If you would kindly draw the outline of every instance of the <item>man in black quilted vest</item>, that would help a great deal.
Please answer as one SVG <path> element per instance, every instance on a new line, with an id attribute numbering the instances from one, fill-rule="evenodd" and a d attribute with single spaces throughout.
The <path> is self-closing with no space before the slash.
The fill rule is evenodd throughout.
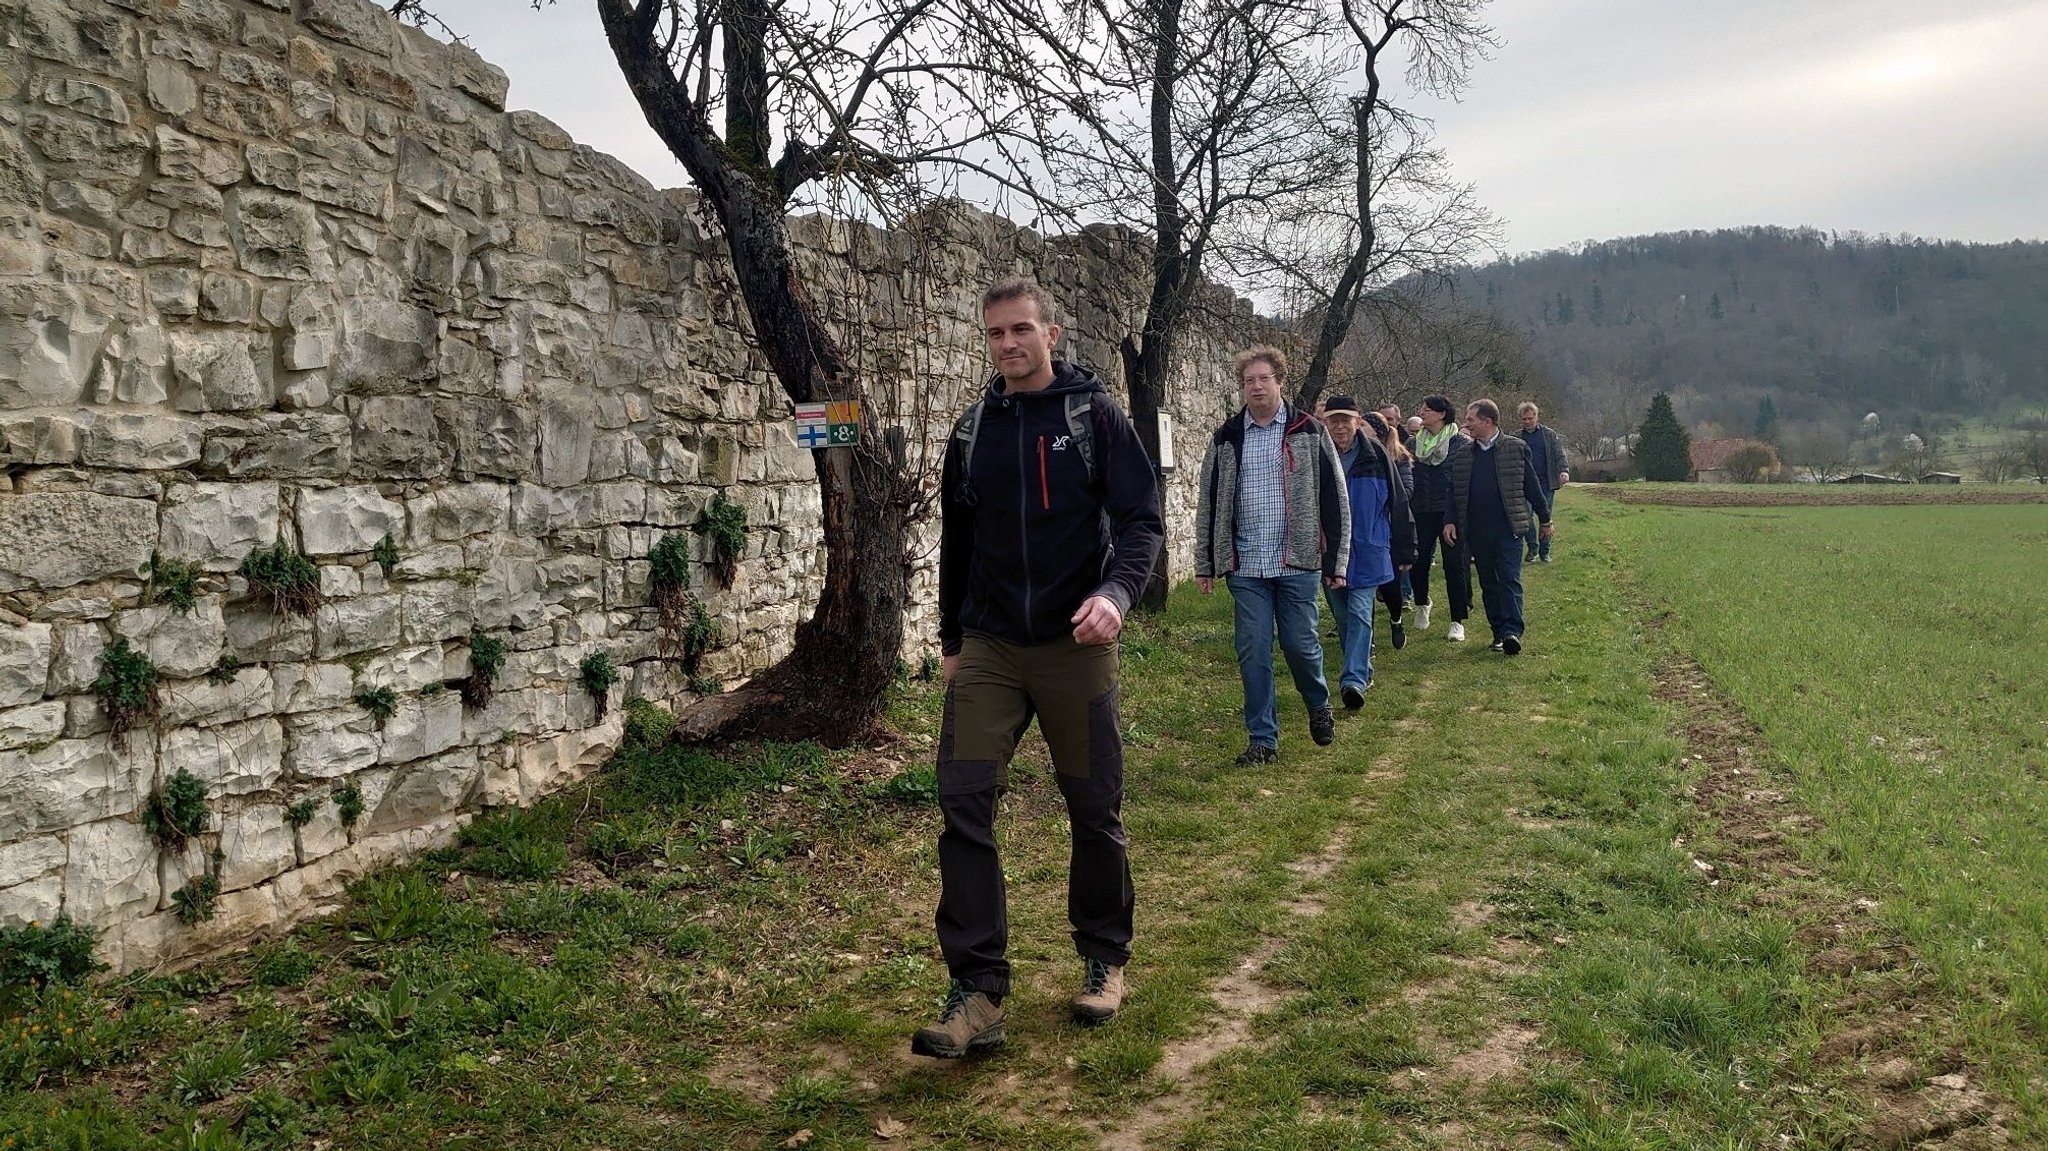
<path id="1" fill-rule="evenodd" d="M 1522 651 L 1524 630 L 1522 583 L 1523 537 L 1536 530 L 1545 541 L 1552 535 L 1551 507 L 1525 441 L 1501 433 L 1498 407 L 1491 399 L 1477 399 L 1465 408 L 1464 428 L 1473 443 L 1452 457 L 1452 520 L 1442 528 L 1446 544 L 1463 541 L 1477 568 L 1484 608 L 1493 636 L 1492 650 L 1514 656 Z"/>
<path id="2" fill-rule="evenodd" d="M 1004 1042 L 1003 1000 L 1011 986 L 1004 876 L 993 828 L 1014 750 L 1035 716 L 1050 752 L 1072 833 L 1068 906 L 1072 937 L 1084 971 L 1071 1011 L 1084 1024 L 1107 1020 L 1120 1009 L 1133 932 L 1134 896 L 1121 813 L 1124 768 L 1119 717 L 1119 637 L 1124 615 L 1144 589 L 1163 530 L 1154 469 L 1126 416 L 1088 370 L 1052 357 L 1061 333 L 1045 290 L 1028 280 L 1007 280 L 989 288 L 983 298 L 984 337 L 997 374 L 948 442 L 940 492 L 939 631 L 947 689 L 936 767 L 943 829 L 937 845 L 942 887 L 935 924 L 952 983 L 941 1018 L 912 1037 L 915 1054 L 949 1059 Z"/>

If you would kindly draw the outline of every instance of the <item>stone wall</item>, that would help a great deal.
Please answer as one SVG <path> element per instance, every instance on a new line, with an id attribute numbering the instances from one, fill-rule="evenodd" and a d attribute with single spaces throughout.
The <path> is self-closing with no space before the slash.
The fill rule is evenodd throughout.
<path id="1" fill-rule="evenodd" d="M 578 662 L 603 650 L 625 671 L 613 694 L 687 703 L 689 686 L 655 659 L 645 556 L 664 532 L 687 532 L 719 491 L 748 508 L 750 546 L 733 587 L 718 587 L 697 536 L 698 588 L 722 629 L 704 676 L 733 682 L 783 654 L 823 561 L 812 459 L 791 440 L 788 404 L 748 345 L 723 258 L 689 194 L 661 191 L 531 112 L 506 112 L 507 77 L 474 54 L 398 25 L 367 0 L 0 0 L 0 922 L 70 916 L 103 927 L 103 958 L 125 970 L 232 944 L 316 910 L 356 874 L 442 842 L 481 807 L 526 802 L 601 763 L 621 730 L 578 685 Z M 926 234 L 890 234 L 814 217 L 796 223 L 888 423 L 908 429 L 914 457 L 932 462 L 954 408 L 987 371 L 978 336 L 977 292 L 992 277 L 1028 270 L 1070 305 L 1075 356 L 1106 368 L 1136 309 L 1131 247 L 1101 236 L 1054 242 L 974 211 L 954 210 Z M 1219 294 L 1215 320 L 1190 336 L 1178 434 L 1181 467 L 1166 501 L 1182 572 L 1202 443 L 1231 398 L 1224 352 L 1250 311 Z M 117 737 L 91 691 L 116 640 L 147 653 L 164 677 L 159 722 Z M 281 541 L 317 563 L 323 603 L 310 618 L 278 613 L 236 572 L 252 550 Z M 155 789 L 182 770 L 207 784 L 208 830 L 182 851 L 161 850 L 141 819 Z M 476 634 L 504 640 L 508 655 L 491 704 L 467 709 L 457 693 Z M 174 893 L 211 868 L 223 892 L 215 919 L 186 927 L 171 913 Z M 929 529 L 917 551 L 911 643 L 932 643 Z M 190 610 L 164 603 L 150 575 L 172 560 L 202 569 Z M 355 699 L 368 688 L 392 688 L 398 708 L 381 726 Z M 364 813 L 344 827 L 338 793 L 360 795 Z M 388 539 L 398 556 L 388 571 L 373 553 Z"/>

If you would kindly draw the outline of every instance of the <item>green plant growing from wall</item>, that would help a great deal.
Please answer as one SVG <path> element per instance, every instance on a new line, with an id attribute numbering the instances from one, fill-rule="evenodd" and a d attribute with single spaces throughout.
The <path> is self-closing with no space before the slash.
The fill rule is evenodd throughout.
<path id="1" fill-rule="evenodd" d="M 480 708 L 487 706 L 495 692 L 495 683 L 503 668 L 506 655 L 506 646 L 503 640 L 487 635 L 473 635 L 470 640 L 470 675 L 462 682 L 461 695 L 465 707 Z"/>
<path id="2" fill-rule="evenodd" d="M 181 923 L 191 926 L 214 918 L 220 893 L 220 884 L 217 875 L 209 873 L 192 878 L 172 895 L 174 914 Z"/>
<path id="3" fill-rule="evenodd" d="M 258 548 L 245 558 L 238 571 L 248 581 L 252 589 L 269 597 L 274 611 L 280 614 L 311 616 L 323 601 L 318 568 L 310 559 L 292 550 L 282 537 L 269 548 Z"/>
<path id="4" fill-rule="evenodd" d="M 201 573 L 197 565 L 189 562 L 165 558 L 153 551 L 150 560 L 150 580 L 147 597 L 150 602 L 166 604 L 182 614 L 190 614 L 196 607 L 198 579 Z"/>
<path id="5" fill-rule="evenodd" d="M 717 695 L 722 693 L 723 686 L 720 680 L 707 674 L 692 674 L 688 677 L 687 684 L 688 691 L 700 695 Z"/>
<path id="6" fill-rule="evenodd" d="M 79 984 L 104 967 L 95 956 L 98 928 L 78 923 L 62 912 L 50 924 L 0 924 L 0 1004 L 20 989 Z"/>
<path id="7" fill-rule="evenodd" d="M 143 828 L 165 848 L 175 851 L 204 829 L 207 813 L 206 806 L 207 788 L 205 783 L 181 767 L 176 773 L 163 782 L 153 794 L 143 813 Z"/>
<path id="8" fill-rule="evenodd" d="M 597 716 L 601 721 L 607 713 L 609 704 L 609 690 L 619 680 L 620 672 L 607 651 L 596 651 L 585 656 L 578 667 L 583 688 L 596 702 Z"/>
<path id="9" fill-rule="evenodd" d="M 728 500 L 721 490 L 700 515 L 694 528 L 711 541 L 714 559 L 714 570 L 722 587 L 730 587 L 736 577 L 738 562 L 745 555 L 748 516 L 744 505 Z"/>
<path id="10" fill-rule="evenodd" d="M 393 536 L 387 532 L 380 540 L 372 551 L 372 557 L 387 578 L 391 575 L 400 561 L 400 555 Z"/>
<path id="11" fill-rule="evenodd" d="M 215 666 L 207 672 L 207 680 L 218 687 L 233 681 L 243 666 L 239 657 L 231 653 L 222 656 Z"/>
<path id="12" fill-rule="evenodd" d="M 332 797 L 336 805 L 338 818 L 344 829 L 352 829 L 366 811 L 366 803 L 364 795 L 358 782 L 351 780 L 333 791 Z"/>
<path id="13" fill-rule="evenodd" d="M 675 533 L 665 533 L 649 552 L 649 598 L 657 613 L 657 654 L 665 660 L 683 660 L 687 671 L 692 665 L 689 656 L 687 637 L 693 611 L 701 611 L 701 605 L 690 589 L 690 542 L 687 536 Z"/>
<path id="14" fill-rule="evenodd" d="M 371 716 L 380 730 L 397 711 L 398 699 L 396 691 L 387 685 L 375 687 L 360 687 L 354 692 L 353 700 Z"/>
<path id="15" fill-rule="evenodd" d="M 102 653 L 100 673 L 92 684 L 92 689 L 115 734 L 125 741 L 127 733 L 136 726 L 155 722 L 160 712 L 158 688 L 160 674 L 147 653 L 131 648 L 127 638 L 118 638 Z"/>
<path id="16" fill-rule="evenodd" d="M 320 802 L 318 796 L 307 796 L 287 806 L 285 810 L 285 820 L 290 827 L 297 829 L 307 826 L 317 815 Z"/>

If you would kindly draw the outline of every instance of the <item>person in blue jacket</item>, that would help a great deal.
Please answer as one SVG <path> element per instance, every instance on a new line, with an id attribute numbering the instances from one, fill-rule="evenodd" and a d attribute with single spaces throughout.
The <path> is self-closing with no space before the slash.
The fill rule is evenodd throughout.
<path id="1" fill-rule="evenodd" d="M 1336 620 L 1344 660 L 1338 688 L 1346 710 L 1360 709 L 1373 678 L 1371 655 L 1374 599 L 1382 587 L 1396 582 L 1397 572 L 1412 564 L 1415 553 L 1414 526 L 1408 507 L 1408 495 L 1385 448 L 1372 436 L 1362 432 L 1363 413 L 1354 397 L 1339 395 L 1327 399 L 1324 418 L 1338 453 L 1345 478 L 1351 524 L 1352 547 L 1342 587 L 1328 585 L 1325 592 Z"/>

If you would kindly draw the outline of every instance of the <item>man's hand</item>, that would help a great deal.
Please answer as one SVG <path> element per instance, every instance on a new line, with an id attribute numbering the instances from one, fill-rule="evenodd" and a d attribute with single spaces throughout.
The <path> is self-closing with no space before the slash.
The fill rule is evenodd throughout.
<path id="1" fill-rule="evenodd" d="M 1399 572 L 1411 572 L 1413 565 L 1409 564 L 1401 564 L 1396 567 Z"/>
<path id="2" fill-rule="evenodd" d="M 1085 645 L 1097 645 L 1111 642 L 1120 634 L 1123 616 L 1114 603 L 1106 597 L 1097 595 L 1086 600 L 1070 621 L 1075 624 L 1073 635 L 1076 642 Z"/>
<path id="3" fill-rule="evenodd" d="M 1346 578 L 1341 576 L 1325 577 L 1326 586 L 1332 589 L 1344 589 L 1347 585 Z"/>
<path id="4" fill-rule="evenodd" d="M 942 668 L 943 682 L 950 684 L 955 675 L 960 656 L 956 655 L 942 655 Z"/>
<path id="5" fill-rule="evenodd" d="M 1539 538 L 1545 540 L 1553 539 L 1554 529 L 1554 523 L 1545 522 L 1541 524 L 1539 528 Z"/>
<path id="6" fill-rule="evenodd" d="M 1213 592 L 1215 581 L 1212 577 L 1196 577 L 1196 583 L 1201 594 L 1208 595 Z"/>
<path id="7" fill-rule="evenodd" d="M 1458 535 L 1456 525 L 1447 523 L 1443 526 L 1442 533 L 1442 537 L 1445 543 L 1449 545 L 1456 546 Z"/>
<path id="8" fill-rule="evenodd" d="M 1559 474 L 1557 487 L 1561 488 L 1569 484 L 1570 480 L 1570 475 L 1568 471 L 1561 471 Z"/>

